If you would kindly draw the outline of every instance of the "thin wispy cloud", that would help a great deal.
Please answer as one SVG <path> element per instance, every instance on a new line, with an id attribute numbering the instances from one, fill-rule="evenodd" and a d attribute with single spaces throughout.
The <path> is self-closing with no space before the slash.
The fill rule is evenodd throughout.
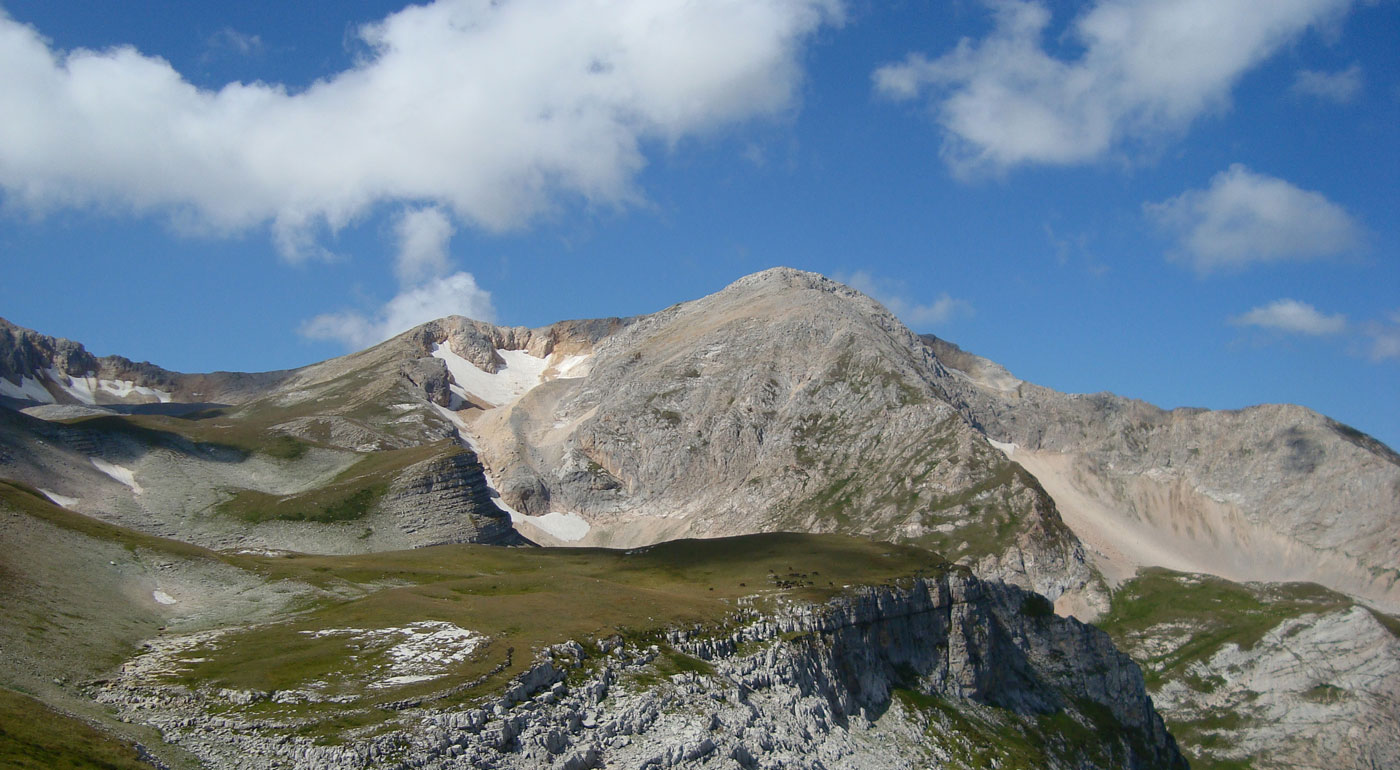
<path id="1" fill-rule="evenodd" d="M 1351 6 L 1351 0 L 1296 0 L 1261 3 L 1250 0 L 1099 0 L 1072 22 L 1064 37 L 1083 49 L 1076 58 L 1058 58 L 1044 44 L 1053 15 L 1046 3 L 1021 0 L 986 0 L 996 22 L 993 32 L 981 39 L 963 38 L 953 50 L 933 59 L 920 52 L 874 71 L 875 90 L 900 101 L 927 97 L 929 108 L 944 132 L 943 156 L 958 173 L 999 172 L 1023 164 L 1075 164 L 1095 160 L 1115 151 L 1162 140 L 1185 131 L 1202 114 L 1228 106 L 1231 91 L 1241 76 L 1308 29 L 1338 16 Z"/>
<path id="2" fill-rule="evenodd" d="M 1347 318 L 1342 314 L 1328 315 L 1319 312 L 1313 305 L 1290 299 L 1281 299 L 1229 319 L 1230 323 L 1239 326 L 1250 326 L 1288 333 L 1315 336 L 1339 335 L 1348 328 Z"/>
<path id="3" fill-rule="evenodd" d="M 745 121 L 780 115 L 797 105 L 803 45 L 819 27 L 841 22 L 840 0 L 751 0 L 697 4 L 686 0 L 620 0 L 600 14 L 594 5 L 563 0 L 519 0 L 507 3 L 440 0 L 407 8 L 357 30 L 368 52 L 354 67 L 296 92 L 276 83 L 231 83 L 216 91 L 197 88 L 167 62 L 127 46 L 103 50 L 58 51 L 36 30 L 0 14 L 0 187 L 10 202 L 35 210 L 92 205 L 140 213 L 159 213 L 215 231 L 236 231 L 271 223 L 277 245 L 291 259 L 319 254 L 317 232 L 339 229 L 382 202 L 434 203 L 470 225 L 496 231 L 521 226 L 539 213 L 569 200 L 622 207 L 643 197 L 634 184 L 649 143 L 668 144 Z M 256 39 L 226 33 L 224 44 L 252 48 Z"/>
<path id="4" fill-rule="evenodd" d="M 1381 320 L 1370 321 L 1363 325 L 1362 331 L 1366 338 L 1365 353 L 1372 362 L 1380 362 L 1390 360 L 1400 360 L 1400 308 L 1389 313 Z"/>
<path id="5" fill-rule="evenodd" d="M 242 57 L 255 57 L 265 53 L 266 47 L 260 36 L 255 34 L 246 34 L 230 27 L 224 27 L 214 34 L 210 36 L 206 43 L 206 52 L 202 58 L 206 61 L 222 55 L 230 54 Z"/>
<path id="6" fill-rule="evenodd" d="M 1311 97 L 1342 104 L 1351 102 L 1360 94 L 1363 88 L 1362 71 L 1360 65 L 1353 65 L 1347 69 L 1336 72 L 1329 72 L 1314 70 L 1299 70 L 1290 89 L 1296 94 Z"/>
<path id="7" fill-rule="evenodd" d="M 975 313 L 971 303 L 942 292 L 930 302 L 922 303 L 907 298 L 905 285 L 899 281 L 877 278 L 865 271 L 858 271 L 849 275 L 838 275 L 836 279 L 882 303 L 889 311 L 916 330 L 931 328 L 961 317 L 971 316 Z"/>
<path id="8" fill-rule="evenodd" d="M 1254 172 L 1238 163 L 1215 175 L 1205 189 L 1189 190 L 1166 201 L 1145 204 L 1146 215 L 1177 241 L 1172 257 L 1190 263 L 1200 274 L 1241 269 L 1259 263 L 1308 260 L 1338 256 L 1359 249 L 1364 239 L 1364 229 L 1350 213 L 1318 192 L 1303 190 L 1282 179 Z"/>

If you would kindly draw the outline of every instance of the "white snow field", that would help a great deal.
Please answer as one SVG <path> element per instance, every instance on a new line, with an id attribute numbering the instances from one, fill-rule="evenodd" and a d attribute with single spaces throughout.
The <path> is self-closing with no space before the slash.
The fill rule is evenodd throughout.
<path id="1" fill-rule="evenodd" d="M 142 494 L 144 490 L 135 479 L 134 472 L 129 468 L 97 458 L 91 458 L 91 463 L 99 470 L 110 477 L 132 489 L 135 494 Z"/>

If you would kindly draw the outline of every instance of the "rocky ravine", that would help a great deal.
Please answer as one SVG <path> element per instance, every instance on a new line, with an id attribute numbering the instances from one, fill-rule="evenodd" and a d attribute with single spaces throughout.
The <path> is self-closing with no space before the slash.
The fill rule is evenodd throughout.
<path id="1" fill-rule="evenodd" d="M 901 587 L 857 589 L 824 605 L 790 604 L 769 612 L 744 611 L 726 631 L 672 632 L 651 645 L 608 640 L 589 650 L 573 642 L 549 649 L 497 699 L 474 708 L 434 709 L 432 701 L 404 703 L 392 729 L 351 738 L 341 745 L 319 745 L 296 734 L 297 722 L 280 723 L 257 710 L 263 701 L 288 703 L 307 696 L 300 692 L 241 692 L 171 684 L 167 677 L 210 638 L 168 638 L 126 666 L 118 679 L 98 686 L 95 695 L 130 718 L 147 722 L 215 768 L 262 768 L 276 763 L 298 768 L 518 768 L 667 767 L 822 768 L 981 767 L 991 760 L 1051 768 L 1182 768 L 1186 765 L 1148 699 L 1138 669 L 1096 629 L 1026 606 L 1044 600 L 1003 584 L 982 582 L 959 570 L 937 579 L 918 579 Z M 656 674 L 667 661 L 687 669 L 664 678 Z"/>

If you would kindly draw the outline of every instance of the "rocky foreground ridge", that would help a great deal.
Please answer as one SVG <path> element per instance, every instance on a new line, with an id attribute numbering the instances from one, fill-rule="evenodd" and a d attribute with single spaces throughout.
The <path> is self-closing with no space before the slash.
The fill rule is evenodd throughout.
<path id="1" fill-rule="evenodd" d="M 1042 597 L 955 570 L 898 586 L 855 589 L 823 605 L 787 603 L 772 611 L 742 611 L 726 628 L 668 632 L 651 643 L 610 639 L 585 647 L 573 642 L 549 648 L 495 700 L 474 708 L 444 708 L 429 702 L 404 702 L 391 728 L 328 746 L 294 735 L 299 724 L 260 717 L 258 703 L 295 701 L 306 693 L 235 691 L 171 683 L 171 677 L 205 640 L 177 637 L 164 640 L 124 667 L 121 676 L 95 687 L 95 696 L 128 719 L 154 725 L 171 741 L 218 768 L 535 768 L 656 767 L 829 768 L 978 767 L 1009 762 L 1048 768 L 1185 768 L 1185 763 L 1146 694 L 1139 669 L 1099 630 L 1052 614 Z"/>

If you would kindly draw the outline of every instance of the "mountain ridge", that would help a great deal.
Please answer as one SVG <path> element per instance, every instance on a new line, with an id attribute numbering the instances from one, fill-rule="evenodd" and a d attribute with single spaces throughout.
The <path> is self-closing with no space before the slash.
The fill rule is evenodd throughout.
<path id="1" fill-rule="evenodd" d="M 1065 616 L 1120 618 L 1158 566 L 1177 570 L 1183 596 L 1203 585 L 1193 572 L 1269 587 L 1307 579 L 1344 592 L 1317 605 L 1268 604 L 1289 591 L 1262 588 L 1251 612 L 1189 629 L 1165 619 L 1116 637 L 1162 688 L 1168 724 L 1190 737 L 1189 755 L 1204 761 L 1258 760 L 1260 768 L 1309 754 L 1299 741 L 1339 742 L 1338 713 L 1373 724 L 1364 756 L 1389 756 L 1387 713 L 1400 704 L 1387 672 L 1400 658 L 1384 616 L 1398 596 L 1400 461 L 1382 443 L 1305 408 L 1268 405 L 1233 411 L 1167 410 L 1110 394 L 1065 395 L 1018 379 L 1003 367 L 930 335 L 915 335 L 877 301 L 817 274 L 777 267 L 739 280 L 717 293 L 642 316 L 561 322 L 530 330 L 453 317 L 428 322 L 360 352 L 279 372 L 184 374 L 92 357 L 79 345 L 8 325 L 0 328 L 1 383 L 0 438 L 0 476 L 28 485 L 67 513 L 215 549 L 224 558 L 280 558 L 293 551 L 372 561 L 395 549 L 457 543 L 625 547 L 640 554 L 664 541 L 784 532 L 835 533 L 932 550 L 985 578 L 1040 592 Z M 1346 672 L 1356 701 L 1318 703 L 1328 639 L 1358 630 L 1378 657 Z M 1211 702 L 1253 721 L 1284 713 L 1302 727 L 1295 735 L 1270 722 L 1217 725 L 1201 715 Z M 1302 634 L 1305 675 L 1280 670 L 1286 631 Z M 800 590 L 809 577 L 769 575 L 778 592 Z M 1263 621 L 1282 629 L 1252 651 Z M 1261 686 L 1278 708 L 1255 708 Z M 1235 660 L 1249 661 L 1249 677 L 1232 674 Z M 1212 653 L 1180 665 L 1185 650 Z"/>

